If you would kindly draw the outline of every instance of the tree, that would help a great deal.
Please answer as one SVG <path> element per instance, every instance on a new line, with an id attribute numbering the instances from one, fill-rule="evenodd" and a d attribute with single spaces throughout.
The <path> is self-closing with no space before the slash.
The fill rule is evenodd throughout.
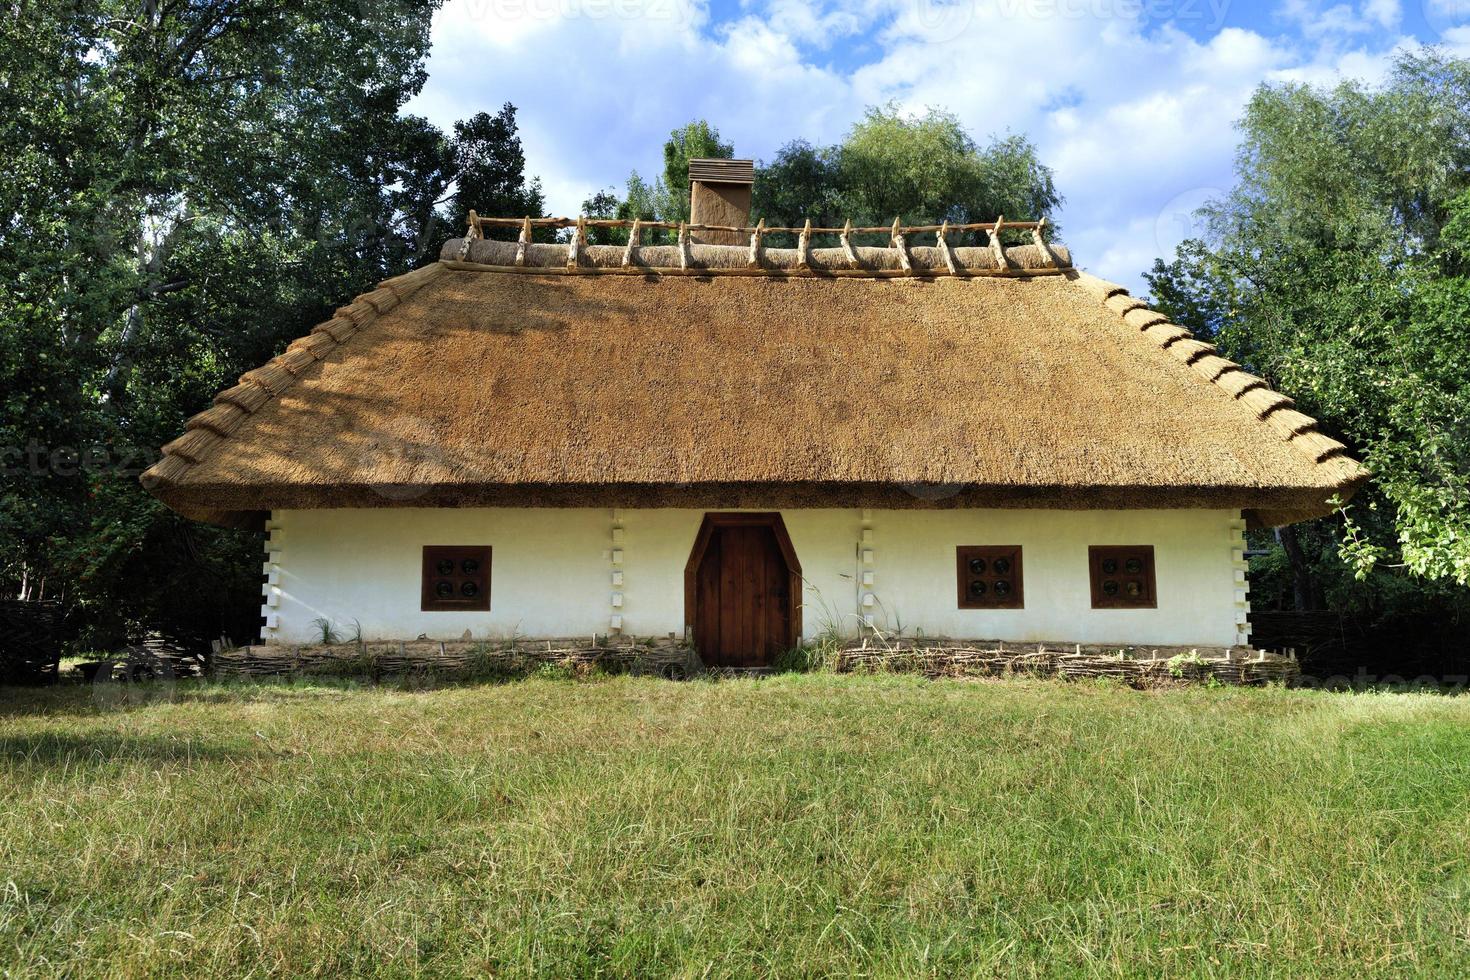
<path id="1" fill-rule="evenodd" d="M 422 86 L 433 0 L 304 0 L 293 5 L 217 0 L 169 4 L 86 0 L 69 4 L 20 4 L 0 18 L 0 142 L 7 164 L 0 173 L 0 273 L 8 286 L 0 297 L 0 583 L 7 594 L 66 599 L 86 645 L 110 646 L 155 630 L 190 635 L 253 635 L 259 606 L 258 536 L 186 522 L 143 493 L 136 476 L 214 394 L 309 330 L 345 298 L 434 257 L 446 231 L 442 207 L 468 150 L 399 108 Z M 530 192 L 518 157 L 497 171 L 501 186 Z M 465 133 L 492 148 L 511 144 L 514 128 L 488 133 L 471 124 Z"/>
<path id="2" fill-rule="evenodd" d="M 1052 213 L 1061 203 L 1050 168 L 1041 163 L 1035 148 L 1025 137 L 1011 134 L 980 147 L 952 114 L 934 109 L 919 117 L 905 116 L 892 104 L 869 109 L 840 145 L 820 147 L 798 138 L 781 147 L 774 159 L 757 166 L 751 218 L 763 218 L 772 226 L 797 226 L 810 217 L 817 226 L 839 225 L 846 217 L 858 224 L 886 224 L 899 215 L 906 223 L 973 222 L 1001 217 L 1036 218 Z M 688 160 L 695 157 L 731 158 L 733 149 L 707 121 L 697 120 L 673 131 L 664 147 L 665 173 L 651 188 L 633 173 L 618 215 L 675 222 L 689 220 Z M 789 235 L 771 235 L 768 245 L 794 245 Z"/>
<path id="3" fill-rule="evenodd" d="M 1051 170 L 1040 162 L 1034 147 L 1023 136 L 1009 135 L 981 148 L 951 113 L 931 108 L 922 116 L 904 116 L 894 104 L 870 108 L 853 127 L 835 154 L 841 205 L 856 223 L 883 224 L 898 216 L 904 223 L 970 222 L 992 220 L 1000 216 L 1035 219 L 1053 212 L 1061 202 Z"/>
<path id="4" fill-rule="evenodd" d="M 733 146 L 722 141 L 717 130 L 705 120 L 694 120 L 672 131 L 663 148 L 664 167 L 662 175 L 649 184 L 636 170 L 631 172 L 626 183 L 624 197 L 620 199 L 609 189 L 584 202 L 584 211 L 593 204 L 623 220 L 639 219 L 649 221 L 684 222 L 690 219 L 688 164 L 691 158 L 730 158 L 733 154 Z M 628 231 L 608 229 L 599 231 L 593 241 L 626 243 Z M 643 244 L 653 244 L 674 238 L 654 229 L 641 232 Z"/>
<path id="5" fill-rule="evenodd" d="M 581 213 L 589 218 L 606 219 L 617 219 L 622 202 L 612 187 L 598 191 L 582 202 Z M 619 229 L 591 227 L 586 230 L 586 240 L 591 244 L 618 244 Z"/>
<path id="6" fill-rule="evenodd" d="M 1375 477 L 1338 521 L 1340 553 L 1362 576 L 1386 560 L 1424 578 L 1470 584 L 1470 341 L 1463 327 L 1470 315 L 1470 62 L 1432 53 L 1402 55 L 1388 83 L 1374 90 L 1352 81 L 1329 91 L 1298 84 L 1261 87 L 1242 119 L 1236 188 L 1206 209 L 1209 239 L 1186 244 L 1172 263 L 1157 262 L 1148 277 L 1160 307 L 1184 324 L 1215 338 L 1226 352 L 1295 397 L 1303 410 L 1354 446 Z"/>
<path id="7" fill-rule="evenodd" d="M 728 159 L 733 157 L 733 145 L 722 141 L 718 130 L 701 118 L 672 131 L 663 148 L 664 169 L 655 191 L 656 205 L 655 209 L 667 222 L 688 222 L 690 215 L 689 179 L 688 174 L 690 159 L 719 158 Z"/>
<path id="8" fill-rule="evenodd" d="M 794 140 L 783 146 L 772 161 L 759 166 L 753 190 L 752 212 L 773 226 L 798 226 L 809 217 L 818 227 L 840 225 L 845 217 L 836 148 L 815 146 L 804 140 Z M 791 246 L 796 243 L 791 235 L 771 235 L 769 243 L 773 247 Z"/>
<path id="9" fill-rule="evenodd" d="M 615 219 L 626 221 L 637 219 L 647 221 L 660 220 L 657 201 L 658 188 L 647 184 L 635 170 L 630 173 L 625 188 L 625 196 L 621 198 L 610 188 L 598 192 L 583 202 L 582 212 L 589 217 Z M 590 228 L 587 235 L 590 244 L 627 244 L 630 230 L 615 228 Z M 656 229 L 650 229 L 640 233 L 642 244 L 657 244 L 662 238 Z"/>
<path id="10" fill-rule="evenodd" d="M 485 216 L 541 216 L 544 210 L 544 197 L 539 179 L 526 180 L 525 159 L 516 121 L 516 108 L 507 102 L 496 115 L 481 112 L 467 120 L 457 122 L 454 127 L 453 153 L 457 169 L 456 186 L 451 211 L 462 222 L 471 208 Z M 506 228 L 495 233 L 500 237 L 513 238 L 518 234 L 514 228 Z"/>

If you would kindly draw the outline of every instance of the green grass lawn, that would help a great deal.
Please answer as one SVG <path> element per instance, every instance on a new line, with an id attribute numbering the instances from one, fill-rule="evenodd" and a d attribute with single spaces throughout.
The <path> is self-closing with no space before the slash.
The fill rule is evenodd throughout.
<path id="1" fill-rule="evenodd" d="M 97 702 L 89 687 L 0 692 L 0 969 L 22 974 L 516 974 L 587 975 L 1241 973 L 1464 976 L 1470 969 L 1470 697 L 1193 689 L 1146 693 L 1109 686 L 1040 681 L 974 683 L 815 674 L 742 681 L 674 683 L 648 679 L 544 680 L 423 690 L 322 685 L 179 684 L 132 703 Z"/>

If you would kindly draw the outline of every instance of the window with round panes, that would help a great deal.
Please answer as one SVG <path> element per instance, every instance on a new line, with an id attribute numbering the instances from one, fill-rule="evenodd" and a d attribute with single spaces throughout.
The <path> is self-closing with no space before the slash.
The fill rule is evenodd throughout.
<path id="1" fill-rule="evenodd" d="M 1131 546 L 1093 546 L 1089 548 L 1089 565 L 1092 608 L 1155 608 L 1157 604 L 1153 545 L 1135 545 Z"/>
<path id="2" fill-rule="evenodd" d="M 491 560 L 492 550 L 490 546 L 423 546 L 421 609 L 425 611 L 486 611 L 490 610 Z"/>
<path id="3" fill-rule="evenodd" d="M 958 606 L 963 609 L 1014 609 L 1023 607 L 1022 550 L 1019 545 L 1003 546 L 957 546 Z"/>

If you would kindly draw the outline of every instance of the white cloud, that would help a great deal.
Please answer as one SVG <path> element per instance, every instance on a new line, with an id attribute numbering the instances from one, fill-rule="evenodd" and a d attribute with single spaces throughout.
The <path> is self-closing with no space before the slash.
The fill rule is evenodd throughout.
<path id="1" fill-rule="evenodd" d="M 1376 23 L 1385 30 L 1392 30 L 1397 28 L 1402 18 L 1402 11 L 1399 0 L 1365 0 L 1363 7 L 1363 16 L 1367 19 Z"/>
<path id="2" fill-rule="evenodd" d="M 877 3 L 844 5 L 840 4 L 827 5 L 815 0 L 769 0 L 765 7 L 764 17 L 771 30 L 797 43 L 827 49 L 835 42 L 861 33 L 870 22 L 877 8 Z"/>
<path id="3" fill-rule="evenodd" d="M 436 19 L 429 85 L 410 107 L 442 125 L 509 100 L 518 106 L 530 171 L 543 177 L 551 211 L 570 214 L 598 187 L 620 186 L 630 169 L 656 174 L 666 133 L 691 118 L 708 117 L 743 155 L 767 157 L 790 138 L 834 142 L 869 104 L 893 100 L 910 109 L 946 106 L 980 138 L 1007 130 L 1028 133 L 1054 169 L 1067 202 L 1058 220 L 1079 264 L 1135 288 L 1154 257 L 1171 251 L 1191 208 L 1230 183 L 1239 112 L 1259 82 L 1295 79 L 1329 84 L 1345 75 L 1381 78 L 1400 39 L 1386 33 L 1402 18 L 1397 0 L 1363 0 L 1360 6 L 1287 0 L 1279 11 L 1295 32 L 1281 37 L 1235 27 L 1220 29 L 1224 0 L 745 0 L 736 18 L 719 22 L 696 0 L 450 0 Z M 862 66 L 833 67 L 863 44 L 872 48 Z"/>

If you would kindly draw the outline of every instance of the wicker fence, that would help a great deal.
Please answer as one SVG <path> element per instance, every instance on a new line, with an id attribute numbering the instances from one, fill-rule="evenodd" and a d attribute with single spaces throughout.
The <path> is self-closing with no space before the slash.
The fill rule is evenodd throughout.
<path id="1" fill-rule="evenodd" d="M 545 666 L 585 669 L 595 666 L 611 672 L 650 673 L 677 679 L 693 675 L 701 669 L 691 647 L 678 643 L 603 637 L 599 639 L 472 642 L 371 642 L 312 646 L 260 645 L 220 651 L 212 658 L 216 675 L 241 677 L 301 674 L 375 678 L 412 675 L 430 675 L 447 678 L 506 678 L 530 674 Z"/>
<path id="2" fill-rule="evenodd" d="M 33 684 L 54 683 L 57 679 L 62 640 L 60 608 L 55 602 L 0 600 L 0 684 Z"/>
<path id="3" fill-rule="evenodd" d="M 445 642 L 427 641 L 306 646 L 264 645 L 221 651 L 214 656 L 214 670 L 221 676 L 248 677 L 289 675 L 348 676 L 372 679 L 409 676 L 492 679 L 525 676 L 549 665 L 577 672 L 595 667 L 614 673 L 628 672 L 683 679 L 703 674 L 738 674 L 750 671 L 707 670 L 692 647 L 677 641 L 605 638 L 594 639 L 487 642 Z M 1285 657 L 1231 655 L 1221 650 L 1208 657 L 1193 651 L 1121 651 L 1117 649 L 1048 647 L 1043 644 L 1016 645 L 938 640 L 889 642 L 867 638 L 834 650 L 820 660 L 828 670 L 858 673 L 911 673 L 929 677 L 997 677 L 1023 675 L 1069 679 L 1112 678 L 1140 688 L 1189 681 L 1237 684 L 1290 683 L 1300 675 L 1297 663 Z"/>
<path id="4" fill-rule="evenodd" d="M 1245 655 L 1223 651 L 1170 650 L 1066 647 L 1041 644 L 968 643 L 936 639 L 892 642 L 865 640 L 847 646 L 837 654 L 837 670 L 863 672 L 909 672 L 931 677 L 997 677 L 1023 675 L 1069 679 L 1112 678 L 1136 687 L 1149 687 L 1178 682 L 1214 682 L 1238 685 L 1291 683 L 1301 675 L 1296 660 L 1268 655 Z"/>

